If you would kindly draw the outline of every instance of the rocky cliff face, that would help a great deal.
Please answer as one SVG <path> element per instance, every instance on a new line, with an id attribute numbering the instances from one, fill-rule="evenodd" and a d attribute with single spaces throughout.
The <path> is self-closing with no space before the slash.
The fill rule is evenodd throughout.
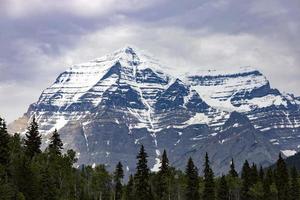
<path id="1" fill-rule="evenodd" d="M 61 74 L 51 86 L 43 91 L 38 101 L 30 106 L 25 115 L 9 125 L 11 132 L 23 132 L 33 115 L 37 118 L 44 141 L 47 146 L 49 136 L 55 128 L 60 132 L 66 149 L 71 148 L 78 152 L 79 164 L 105 163 L 111 170 L 118 161 L 122 161 L 128 173 L 133 173 L 136 162 L 135 158 L 139 148 L 140 144 L 144 144 L 149 155 L 149 163 L 153 170 L 157 170 L 159 165 L 161 152 L 166 149 L 174 166 L 183 168 L 189 156 L 193 156 L 197 164 L 201 169 L 203 156 L 207 151 L 210 155 L 214 169 L 217 174 L 227 171 L 229 163 L 232 157 L 236 159 L 236 165 L 239 169 L 245 159 L 259 163 L 265 166 L 275 161 L 280 150 L 287 156 L 297 151 L 300 143 L 300 129 L 299 100 L 291 95 L 283 95 L 277 90 L 271 88 L 269 82 L 259 71 L 248 68 L 244 68 L 232 73 L 226 73 L 213 71 L 203 72 L 178 78 L 165 73 L 162 66 L 153 58 L 143 55 L 128 46 L 104 57 L 85 63 L 73 66 Z"/>

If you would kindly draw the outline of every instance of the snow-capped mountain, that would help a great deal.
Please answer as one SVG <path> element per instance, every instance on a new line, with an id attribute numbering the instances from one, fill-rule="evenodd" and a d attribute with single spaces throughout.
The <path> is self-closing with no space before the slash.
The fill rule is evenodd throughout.
<path id="1" fill-rule="evenodd" d="M 202 72 L 195 75 L 188 75 L 188 80 L 195 90 L 201 94 L 203 99 L 210 105 L 213 107 L 230 112 L 235 111 L 245 114 L 250 120 L 254 127 L 258 130 L 262 131 L 264 136 L 269 139 L 269 141 L 275 145 L 278 145 L 285 155 L 289 156 L 291 152 L 295 153 L 299 147 L 300 141 L 300 122 L 299 101 L 293 95 L 280 93 L 277 89 L 272 89 L 268 80 L 258 71 L 249 67 L 244 67 L 239 72 L 227 73 L 222 73 L 214 71 Z"/>
<path id="2" fill-rule="evenodd" d="M 78 152 L 79 164 L 106 163 L 110 169 L 121 160 L 130 174 L 134 171 L 136 161 L 135 157 L 140 144 L 144 144 L 149 155 L 149 161 L 155 171 L 158 167 L 162 150 L 166 149 L 169 154 L 170 160 L 176 167 L 184 167 L 189 156 L 193 156 L 197 164 L 201 168 L 203 155 L 206 151 L 211 155 L 213 167 L 217 174 L 226 171 L 232 157 L 237 158 L 236 164 L 239 169 L 245 159 L 267 165 L 275 161 L 280 150 L 287 156 L 297 151 L 300 143 L 300 129 L 299 100 L 292 95 L 282 94 L 277 89 L 271 89 L 269 82 L 259 71 L 249 68 L 242 68 L 233 73 L 210 71 L 178 77 L 167 74 L 158 61 L 129 47 L 125 47 L 111 54 L 88 62 L 73 66 L 61 73 L 53 84 L 43 91 L 38 101 L 31 105 L 23 117 L 9 125 L 11 132 L 23 132 L 33 115 L 37 118 L 46 145 L 51 132 L 56 128 L 61 134 L 66 149 L 72 148 Z"/>

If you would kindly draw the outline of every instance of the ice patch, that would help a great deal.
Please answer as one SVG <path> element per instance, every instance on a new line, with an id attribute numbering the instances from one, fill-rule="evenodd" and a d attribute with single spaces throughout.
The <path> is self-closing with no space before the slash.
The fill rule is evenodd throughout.
<path id="1" fill-rule="evenodd" d="M 161 162 L 159 158 L 155 158 L 156 162 L 152 168 L 151 169 L 152 172 L 158 172 L 161 165 Z"/>
<path id="2" fill-rule="evenodd" d="M 281 150 L 281 151 L 284 155 L 288 157 L 291 156 L 295 155 L 297 152 L 298 151 L 292 150 Z"/>
<path id="3" fill-rule="evenodd" d="M 174 145 L 175 146 L 180 143 L 180 138 L 179 141 L 178 139 Z"/>
<path id="4" fill-rule="evenodd" d="M 201 113 L 196 113 L 195 115 L 185 122 L 185 124 L 189 125 L 194 124 L 207 124 L 211 121 L 209 119 L 205 114 Z"/>
<path id="5" fill-rule="evenodd" d="M 157 148 L 156 150 L 156 155 L 159 156 L 161 155 L 161 153 Z"/>
<path id="6" fill-rule="evenodd" d="M 236 123 L 232 126 L 234 127 L 238 127 L 241 126 L 237 123 Z"/>

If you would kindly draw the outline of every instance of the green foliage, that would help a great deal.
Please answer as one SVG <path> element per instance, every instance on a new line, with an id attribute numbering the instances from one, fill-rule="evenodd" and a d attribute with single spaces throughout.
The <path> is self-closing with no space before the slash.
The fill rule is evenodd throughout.
<path id="1" fill-rule="evenodd" d="M 157 199 L 162 200 L 168 200 L 170 195 L 170 172 L 169 161 L 165 150 L 163 151 L 161 165 L 158 174 L 158 180 L 156 192 Z"/>
<path id="2" fill-rule="evenodd" d="M 229 174 L 226 178 L 229 190 L 229 199 L 233 200 L 237 200 L 240 199 L 240 194 L 242 182 L 240 178 L 238 177 L 233 177 L 230 175 Z"/>
<path id="3" fill-rule="evenodd" d="M 204 169 L 203 174 L 204 172 L 204 186 L 203 195 L 203 199 L 210 200 L 214 200 L 215 198 L 215 191 L 214 176 L 213 172 L 210 166 L 208 154 L 206 152 L 205 158 Z"/>
<path id="4" fill-rule="evenodd" d="M 114 199 L 117 200 L 121 200 L 123 191 L 122 190 L 122 182 L 121 182 L 124 176 L 123 167 L 121 163 L 122 162 L 119 162 L 116 167 L 116 169 L 114 173 L 114 180 L 115 188 L 115 192 L 114 196 L 115 195 Z"/>
<path id="5" fill-rule="evenodd" d="M 264 171 L 261 166 L 258 172 L 256 164 L 249 165 L 248 161 L 244 162 L 240 179 L 236 171 L 232 160 L 228 174 L 219 178 L 215 178 L 209 161 L 208 154 L 206 154 L 203 169 L 204 176 L 199 178 L 197 169 L 191 157 L 188 161 L 185 173 L 170 166 L 166 151 L 162 154 L 161 165 L 158 172 L 150 172 L 147 163 L 147 153 L 142 145 L 137 157 L 136 175 L 130 176 L 126 185 L 127 176 L 123 182 L 124 174 L 122 162 L 117 163 L 114 173 L 109 173 L 104 165 L 90 166 L 75 166 L 77 161 L 76 152 L 72 150 L 62 151 L 63 144 L 57 131 L 53 133 L 49 146 L 43 153 L 40 148 L 41 138 L 35 118 L 30 125 L 23 141 L 19 134 L 9 135 L 6 130 L 5 122 L 0 117 L 0 200 L 101 200 L 178 200 L 251 200 L 300 200 L 299 179 L 296 168 L 292 168 L 289 174 L 285 161 L 280 155 L 275 167 Z"/>
<path id="6" fill-rule="evenodd" d="M 252 200 L 264 200 L 264 193 L 263 186 L 261 182 L 259 182 L 255 183 L 250 189 L 249 192 L 249 196 L 250 196 Z"/>
<path id="7" fill-rule="evenodd" d="M 192 158 L 189 158 L 186 168 L 186 199 L 193 200 L 198 200 L 200 197 L 199 191 L 199 187 L 198 170 L 196 166 L 195 166 L 193 161 Z"/>
<path id="8" fill-rule="evenodd" d="M 134 178 L 135 186 L 135 198 L 141 200 L 151 200 L 152 198 L 151 190 L 149 180 L 149 175 L 150 171 L 147 165 L 147 153 L 146 153 L 143 145 L 142 145 L 139 153 L 137 156 L 138 161 Z"/>
<path id="9" fill-rule="evenodd" d="M 125 188 L 125 191 L 124 200 L 134 200 L 134 179 L 132 175 L 130 175 L 129 180 Z"/>
<path id="10" fill-rule="evenodd" d="M 1 118 L 0 119 L 0 165 L 2 165 L 7 166 L 9 161 L 9 136 L 7 130 L 5 121 Z"/>
<path id="11" fill-rule="evenodd" d="M 250 170 L 250 186 L 251 186 L 257 183 L 259 177 L 258 176 L 258 172 L 256 164 L 253 163 Z"/>
<path id="12" fill-rule="evenodd" d="M 266 175 L 264 179 L 263 180 L 263 184 L 264 196 L 264 200 L 272 200 L 274 196 L 274 195 L 272 195 L 271 187 L 273 183 L 273 172 L 271 168 L 269 168 L 266 173 Z M 276 197 L 277 195 L 277 194 L 275 195 Z"/>
<path id="13" fill-rule="evenodd" d="M 34 117 L 29 127 L 28 128 L 26 135 L 25 142 L 25 150 L 27 155 L 31 158 L 37 154 L 41 153 L 40 147 L 41 145 L 41 136 L 39 133 L 38 129 L 38 125 Z"/>
<path id="14" fill-rule="evenodd" d="M 251 169 L 247 160 L 246 160 L 243 166 L 242 171 L 241 177 L 242 179 L 241 197 L 241 200 L 249 200 L 251 199 L 249 193 L 249 192 L 251 185 Z"/>
<path id="15" fill-rule="evenodd" d="M 234 160 L 232 159 L 231 161 L 229 175 L 233 177 L 238 177 L 238 174 L 235 169 Z"/>
<path id="16" fill-rule="evenodd" d="M 56 129 L 55 130 L 52 135 L 51 140 L 49 146 L 49 150 L 50 152 L 55 154 L 57 155 L 61 155 L 61 151 L 63 148 L 63 144 L 60 138 L 60 136 Z"/>
<path id="17" fill-rule="evenodd" d="M 290 192 L 289 192 L 291 195 L 291 199 L 289 200 L 299 200 L 300 198 L 299 184 L 298 177 L 298 173 L 295 167 L 294 166 L 291 170 L 291 177 Z"/>
<path id="18" fill-rule="evenodd" d="M 260 168 L 258 176 L 260 182 L 263 182 L 264 178 L 264 171 L 261 165 Z"/>
<path id="19" fill-rule="evenodd" d="M 278 193 L 278 199 L 281 200 L 289 200 L 289 175 L 285 162 L 282 157 L 280 153 L 279 155 L 279 159 L 277 160 L 275 174 L 275 181 Z"/>
<path id="20" fill-rule="evenodd" d="M 108 171 L 106 170 L 104 165 L 100 165 L 96 166 L 92 173 L 91 186 L 93 193 L 92 191 L 92 195 L 93 199 L 99 199 L 106 200 L 110 200 L 111 190 L 112 186 L 111 185 L 111 177 Z"/>
<path id="21" fill-rule="evenodd" d="M 229 187 L 228 187 L 226 179 L 224 175 L 223 175 L 220 180 L 218 185 L 217 192 L 217 200 L 228 200 L 229 198 Z"/>

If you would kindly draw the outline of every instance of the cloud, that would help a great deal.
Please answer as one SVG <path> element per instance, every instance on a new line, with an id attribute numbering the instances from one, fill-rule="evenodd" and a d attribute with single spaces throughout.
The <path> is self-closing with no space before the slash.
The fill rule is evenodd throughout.
<path id="1" fill-rule="evenodd" d="M 0 86 L 0 106 L 1 110 L 0 113 L 0 117 L 4 117 L 7 122 L 11 122 L 19 117 L 21 117 L 27 110 L 29 105 L 34 102 L 38 100 L 37 99 L 40 93 L 40 88 L 32 85 L 23 85 L 16 82 L 7 82 L 5 83 L 1 83 Z"/>
<path id="2" fill-rule="evenodd" d="M 263 72 L 271 82 L 272 86 L 286 92 L 290 92 L 300 95 L 299 83 L 300 69 L 300 40 L 298 36 L 300 29 L 300 14 L 297 9 L 300 5 L 299 1 L 292 0 L 287 3 L 279 0 L 253 1 L 241 2 L 237 0 L 190 0 L 186 1 L 176 0 L 126 0 L 120 1 L 114 0 L 94 1 L 72 0 L 2 0 L 0 8 L 0 24 L 1 28 L 0 41 L 0 70 L 5 73 L 0 73 L 0 113 L 10 121 L 21 115 L 31 102 L 36 101 L 41 91 L 52 83 L 59 74 L 72 64 L 82 62 L 99 57 L 127 45 L 133 45 L 148 52 L 159 59 L 170 69 L 170 73 L 183 73 L 187 70 L 191 72 L 206 68 L 225 69 L 248 65 L 254 66 Z M 12 92 L 14 95 L 5 95 Z"/>
<path id="3" fill-rule="evenodd" d="M 100 16 L 120 11 L 125 12 L 140 10 L 152 5 L 158 1 L 156 0 L 151 1 L 143 0 L 94 0 L 90 1 L 82 0 L 53 0 L 49 1 L 41 0 L 26 0 L 28 1 L 20 0 L 3 0 L 2 5 L 2 9 L 6 15 L 15 18 L 38 15 L 48 13 L 53 13 L 58 12 L 67 13 L 83 17 L 89 17 Z"/>
<path id="4" fill-rule="evenodd" d="M 294 92 L 300 95 L 300 90 L 296 87 L 300 73 L 299 67 L 300 59 L 297 52 L 295 52 L 293 47 L 286 46 L 282 41 L 275 41 L 271 38 L 265 37 L 259 37 L 255 35 L 242 33 L 236 35 L 213 33 L 202 30 L 188 30 L 176 27 L 161 27 L 151 26 L 145 27 L 133 25 L 112 27 L 82 36 L 73 50 L 66 52 L 65 56 L 69 58 L 76 58 L 72 61 L 77 63 L 98 57 L 128 44 L 132 44 L 151 53 L 167 66 L 173 69 L 171 73 L 177 72 L 178 73 L 191 72 L 201 69 L 212 69 L 210 68 L 221 69 L 236 68 L 240 66 L 252 66 L 257 68 L 263 72 L 268 78 L 273 86 L 287 92 Z M 285 79 L 289 79 L 288 83 Z"/>

